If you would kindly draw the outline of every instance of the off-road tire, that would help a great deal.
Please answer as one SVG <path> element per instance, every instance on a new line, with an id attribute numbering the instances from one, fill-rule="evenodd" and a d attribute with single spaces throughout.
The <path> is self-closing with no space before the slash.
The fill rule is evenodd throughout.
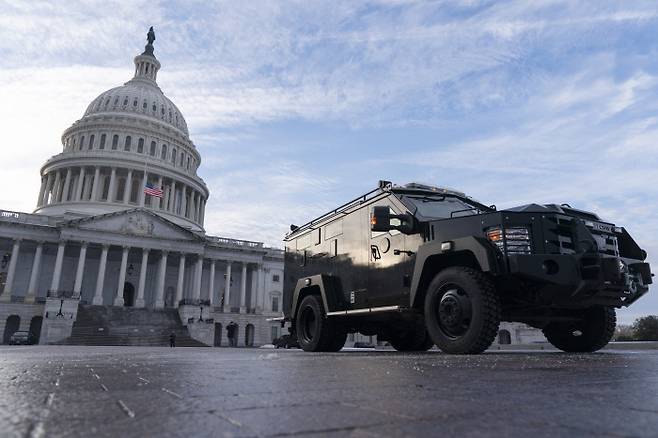
<path id="1" fill-rule="evenodd" d="M 571 322 L 553 322 L 548 324 L 543 330 L 544 335 L 551 344 L 557 348 L 566 352 L 594 352 L 606 346 L 614 334 L 616 326 L 616 316 L 615 309 L 611 307 L 597 306 L 583 310 L 579 316 L 583 319 L 579 321 Z"/>
<path id="2" fill-rule="evenodd" d="M 346 336 L 346 332 L 339 326 L 335 320 L 326 317 L 323 308 L 323 303 L 321 297 L 317 295 L 310 295 L 303 298 L 299 306 L 296 317 L 296 332 L 299 345 L 304 351 L 314 352 L 327 351 L 337 351 L 344 346 Z M 342 339 L 342 345 L 339 344 Z"/>
<path id="3" fill-rule="evenodd" d="M 445 353 L 456 354 L 477 354 L 486 350 L 493 342 L 498 332 L 501 315 L 501 306 L 499 297 L 492 281 L 484 273 L 468 267 L 450 267 L 438 272 L 427 288 L 424 303 L 424 313 L 427 330 L 434 344 Z M 470 318 L 456 318 L 461 321 L 460 328 L 464 333 L 453 334 L 448 330 L 439 315 L 442 301 L 449 291 L 454 295 L 459 295 L 459 299 L 467 303 L 470 313 L 462 312 Z"/>
<path id="4" fill-rule="evenodd" d="M 389 343 L 395 350 L 403 352 L 418 351 L 426 351 L 433 347 L 434 344 L 425 327 L 421 326 L 419 329 L 393 334 L 389 336 Z"/>

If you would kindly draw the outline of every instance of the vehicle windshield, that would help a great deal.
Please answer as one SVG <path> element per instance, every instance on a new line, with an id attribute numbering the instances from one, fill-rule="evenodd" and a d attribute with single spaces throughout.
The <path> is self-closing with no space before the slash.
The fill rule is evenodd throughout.
<path id="1" fill-rule="evenodd" d="M 425 196 L 407 195 L 403 197 L 411 202 L 417 209 L 415 213 L 423 217 L 441 219 L 446 218 L 466 216 L 477 214 L 484 212 L 482 208 L 476 204 L 471 204 L 459 198 L 451 196 Z"/>

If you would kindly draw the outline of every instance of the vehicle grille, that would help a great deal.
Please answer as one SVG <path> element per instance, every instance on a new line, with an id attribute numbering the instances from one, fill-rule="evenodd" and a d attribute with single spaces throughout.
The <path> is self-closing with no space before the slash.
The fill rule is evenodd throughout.
<path id="1" fill-rule="evenodd" d="M 547 253 L 562 254 L 574 254 L 576 251 L 576 246 L 574 240 L 574 221 L 579 219 L 570 216 L 562 215 L 556 215 L 547 218 L 550 226 L 545 230 L 546 249 Z M 602 227 L 596 227 L 597 224 L 590 221 L 586 221 L 587 227 L 594 239 L 598 253 L 613 256 L 619 256 L 618 239 L 615 234 L 599 229 L 609 227 L 609 224 Z"/>

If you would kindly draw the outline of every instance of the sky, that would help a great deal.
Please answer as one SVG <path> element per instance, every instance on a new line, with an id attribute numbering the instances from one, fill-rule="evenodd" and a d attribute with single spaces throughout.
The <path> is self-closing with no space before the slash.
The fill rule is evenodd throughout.
<path id="1" fill-rule="evenodd" d="M 2 209 L 32 212 L 39 192 L 39 168 L 47 158 L 62 151 L 61 136 L 97 95 L 132 78 L 132 58 L 143 51 L 148 26 L 156 28 L 155 54 L 163 65 L 158 75 L 159 86 L 186 116 L 191 138 L 203 157 L 199 173 L 211 191 L 206 214 L 207 233 L 262 242 L 279 248 L 290 223 L 301 224 L 375 187 L 380 178 L 402 184 L 414 181 L 455 188 L 499 209 L 530 203 L 564 203 L 597 213 L 604 219 L 627 228 L 658 267 L 658 4 L 654 1 L 436 1 L 392 0 L 366 1 L 111 1 L 0 1 L 0 127 L 3 133 L 0 203 Z M 624 324 L 645 313 L 658 314 L 658 287 L 619 315 Z"/>

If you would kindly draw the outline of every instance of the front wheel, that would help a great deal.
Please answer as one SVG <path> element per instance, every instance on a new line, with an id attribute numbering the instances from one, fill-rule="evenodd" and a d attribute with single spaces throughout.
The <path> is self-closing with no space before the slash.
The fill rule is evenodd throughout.
<path id="1" fill-rule="evenodd" d="M 347 334 L 346 330 L 334 320 L 326 317 L 323 310 L 323 305 L 321 297 L 316 295 L 310 295 L 303 298 L 299 306 L 296 319 L 296 330 L 299 346 L 305 351 L 315 352 L 320 351 L 339 351 L 344 345 Z"/>
<path id="2" fill-rule="evenodd" d="M 565 322 L 553 322 L 548 324 L 543 330 L 544 335 L 551 344 L 557 348 L 566 352 L 594 352 L 604 347 L 611 339 L 614 334 L 616 326 L 616 314 L 614 308 L 608 307 L 598 306 L 586 309 L 579 314 L 577 320 Z"/>
<path id="3" fill-rule="evenodd" d="M 466 267 L 449 267 L 437 274 L 428 287 L 425 298 L 424 314 L 427 330 L 436 346 L 446 353 L 457 354 L 476 354 L 485 351 L 493 342 L 497 334 L 500 322 L 501 309 L 499 297 L 491 280 L 483 273 L 474 269 Z"/>

